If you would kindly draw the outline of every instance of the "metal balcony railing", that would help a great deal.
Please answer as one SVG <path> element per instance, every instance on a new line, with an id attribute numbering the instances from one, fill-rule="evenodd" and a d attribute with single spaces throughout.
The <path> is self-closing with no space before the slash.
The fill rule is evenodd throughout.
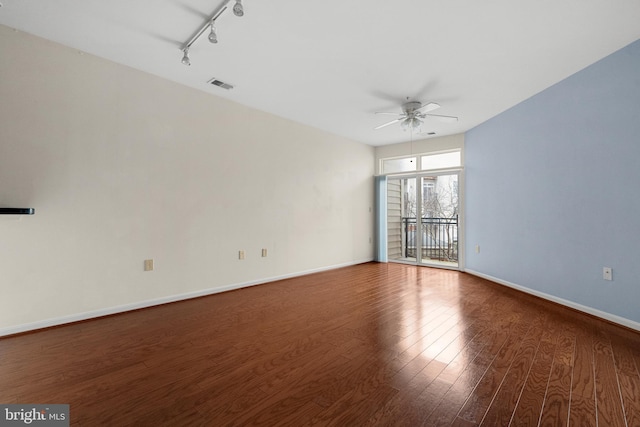
<path id="1" fill-rule="evenodd" d="M 421 228 L 422 232 L 421 247 L 421 251 L 422 259 L 430 259 L 440 261 L 458 262 L 458 216 L 451 218 L 431 218 L 427 217 L 421 218 Z M 404 249 L 406 258 L 416 258 L 417 252 L 416 238 L 417 232 L 417 219 L 414 217 L 402 217 L 403 227 Z"/>

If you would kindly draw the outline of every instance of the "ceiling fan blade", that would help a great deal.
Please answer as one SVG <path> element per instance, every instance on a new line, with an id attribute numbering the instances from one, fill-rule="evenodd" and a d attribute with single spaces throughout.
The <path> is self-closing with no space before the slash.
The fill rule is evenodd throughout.
<path id="1" fill-rule="evenodd" d="M 452 116 L 438 115 L 430 114 L 426 114 L 426 116 L 435 118 L 437 120 L 447 123 L 453 123 L 458 121 L 458 117 Z"/>
<path id="2" fill-rule="evenodd" d="M 384 115 L 388 115 L 401 116 L 405 115 L 403 113 L 399 113 L 385 112 L 375 112 L 375 114 Z"/>
<path id="3" fill-rule="evenodd" d="M 386 123 L 385 123 L 374 128 L 374 130 L 377 130 L 393 124 L 400 122 L 406 118 L 404 117 L 402 117 Z"/>
<path id="4" fill-rule="evenodd" d="M 436 103 L 427 103 L 418 109 L 418 111 L 425 112 L 433 111 L 434 110 L 440 108 L 440 105 Z"/>

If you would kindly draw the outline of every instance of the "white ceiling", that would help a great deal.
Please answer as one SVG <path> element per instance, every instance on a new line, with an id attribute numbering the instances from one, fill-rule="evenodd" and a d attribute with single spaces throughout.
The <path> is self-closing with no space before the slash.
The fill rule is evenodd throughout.
<path id="1" fill-rule="evenodd" d="M 0 23 L 230 100 L 375 146 L 408 141 L 411 135 L 396 124 L 376 131 L 372 129 L 391 118 L 373 114 L 377 111 L 398 111 L 407 97 L 424 102 L 438 102 L 442 107 L 432 113 L 460 116 L 456 125 L 429 121 L 422 128 L 439 136 L 464 132 L 617 50 L 640 38 L 640 0 L 397 0 L 393 1 L 347 0 L 302 1 L 298 0 L 243 0 L 246 15 L 240 19 L 227 10 L 217 21 L 219 44 L 209 44 L 206 33 L 191 47 L 191 67 L 182 65 L 180 48 L 225 0 L 1 0 Z M 230 92 L 206 84 L 213 76 L 236 86 Z"/>

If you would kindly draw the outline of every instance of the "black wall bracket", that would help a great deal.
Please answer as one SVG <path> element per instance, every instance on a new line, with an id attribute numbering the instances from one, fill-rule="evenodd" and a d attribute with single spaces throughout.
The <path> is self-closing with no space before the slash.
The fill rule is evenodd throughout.
<path id="1" fill-rule="evenodd" d="M 35 214 L 35 209 L 33 208 L 0 208 L 0 215 L 31 215 Z"/>

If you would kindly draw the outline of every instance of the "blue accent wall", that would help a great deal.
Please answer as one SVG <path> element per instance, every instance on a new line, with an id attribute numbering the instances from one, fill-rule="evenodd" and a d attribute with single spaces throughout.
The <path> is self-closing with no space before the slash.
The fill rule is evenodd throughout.
<path id="1" fill-rule="evenodd" d="M 466 268 L 490 276 L 640 323 L 640 39 L 466 133 L 465 161 L 466 191 Z M 605 266 L 613 268 L 613 281 L 603 281 L 602 270 Z"/>

